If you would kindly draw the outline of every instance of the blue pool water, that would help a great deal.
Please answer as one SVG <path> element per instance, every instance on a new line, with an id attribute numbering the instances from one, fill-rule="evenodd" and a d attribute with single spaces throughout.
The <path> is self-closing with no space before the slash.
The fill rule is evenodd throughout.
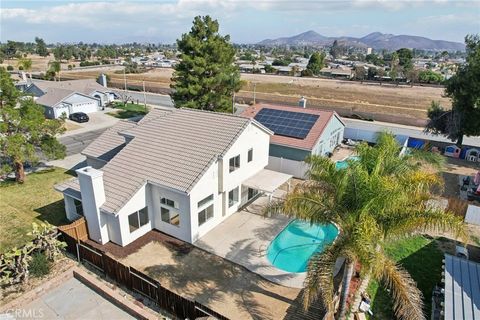
<path id="1" fill-rule="evenodd" d="M 339 232 L 336 226 L 330 223 L 325 225 L 321 224 L 311 224 L 307 222 L 299 220 L 293 220 L 282 230 L 270 244 L 267 250 L 267 258 L 275 267 L 288 272 L 305 272 L 310 257 L 315 253 L 323 250 L 325 246 L 332 243 L 335 239 Z"/>
<path id="2" fill-rule="evenodd" d="M 355 161 L 359 160 L 359 157 L 357 156 L 350 156 L 346 159 L 341 161 L 337 161 L 336 164 L 336 168 L 339 169 L 344 169 L 348 168 L 349 164 L 348 165 L 348 160 L 352 160 Z"/>

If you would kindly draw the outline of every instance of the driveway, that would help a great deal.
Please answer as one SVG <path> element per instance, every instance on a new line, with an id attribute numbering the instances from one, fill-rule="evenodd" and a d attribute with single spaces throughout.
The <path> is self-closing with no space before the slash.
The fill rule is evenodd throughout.
<path id="1" fill-rule="evenodd" d="M 112 319 L 119 320 L 124 320 L 136 319 L 117 307 L 75 278 L 71 278 L 55 289 L 26 305 L 20 309 L 16 309 L 14 313 L 10 313 L 5 319 L 66 319 L 72 320 L 81 319 L 89 320 L 94 319 L 102 320 L 103 319 L 108 320 Z M 0 319 L 3 319 L 3 315 L 0 315 Z"/>
<path id="2" fill-rule="evenodd" d="M 68 123 L 74 124 L 76 128 L 68 131 L 61 135 L 64 137 L 75 135 L 82 133 L 94 131 L 101 129 L 105 129 L 111 127 L 121 119 L 119 119 L 105 113 L 113 111 L 115 109 L 107 108 L 103 111 L 94 112 L 88 114 L 89 118 L 90 118 L 88 122 L 83 123 L 79 123 L 71 121 L 72 120 L 67 120 Z"/>

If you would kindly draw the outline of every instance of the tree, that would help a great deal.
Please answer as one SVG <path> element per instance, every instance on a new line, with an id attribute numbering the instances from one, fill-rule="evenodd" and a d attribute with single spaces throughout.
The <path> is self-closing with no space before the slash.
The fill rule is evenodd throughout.
<path id="1" fill-rule="evenodd" d="M 366 76 L 367 76 L 367 72 L 364 67 L 365 66 L 356 66 L 354 70 L 355 70 L 355 79 L 358 80 L 365 80 Z"/>
<path id="2" fill-rule="evenodd" d="M 26 72 L 30 72 L 32 68 L 32 60 L 28 58 L 23 58 L 18 61 L 18 66 L 23 68 Z M 30 76 L 31 78 L 31 73 Z"/>
<path id="3" fill-rule="evenodd" d="M 400 146 L 392 134 L 383 133 L 379 135 L 376 146 L 372 147 L 365 143 L 359 145 L 356 150 L 359 160 L 349 162 L 349 167 L 345 169 L 337 169 L 336 164 L 326 157 L 312 156 L 306 159 L 309 166 L 308 180 L 298 185 L 281 200 L 270 205 L 265 211 L 270 212 L 280 212 L 292 217 L 319 224 L 334 223 L 339 227 L 340 232 L 335 242 L 310 258 L 307 269 L 304 293 L 305 307 L 318 298 L 323 302 L 328 314 L 327 319 L 331 319 L 334 313 L 333 298 L 333 274 L 337 258 L 344 257 L 346 265 L 343 277 L 343 287 L 340 299 L 339 319 L 344 319 L 346 311 L 346 302 L 349 292 L 349 286 L 354 266 L 358 263 L 362 266 L 362 272 L 381 282 L 391 293 L 395 313 L 398 318 L 409 320 L 425 319 L 422 309 L 422 295 L 408 272 L 386 255 L 383 249 L 393 240 L 410 236 L 415 233 L 429 230 L 451 232 L 456 236 L 467 237 L 462 219 L 453 214 L 428 205 L 432 190 L 441 185 L 441 177 L 436 171 L 424 169 L 426 164 L 441 166 L 442 158 L 438 155 L 419 151 L 415 151 L 407 155 L 399 156 Z"/>
<path id="4" fill-rule="evenodd" d="M 177 45 L 180 52 L 180 62 L 175 65 L 171 87 L 173 91 L 171 96 L 177 108 L 183 107 L 224 112 L 232 110 L 232 95 L 240 89 L 240 74 L 238 68 L 234 63 L 235 57 L 235 50 L 230 41 L 230 36 L 220 36 L 218 22 L 209 16 L 196 16 L 191 31 L 182 35 L 181 39 L 177 39 Z"/>
<path id="5" fill-rule="evenodd" d="M 306 68 L 311 71 L 314 75 L 316 75 L 320 74 L 320 70 L 322 69 L 324 65 L 325 53 L 314 52 L 310 57 L 309 61 Z"/>
<path id="6" fill-rule="evenodd" d="M 49 71 L 54 72 L 55 76 L 57 76 L 57 78 L 60 82 L 60 79 L 61 65 L 60 61 L 56 61 L 50 61 L 49 64 Z"/>
<path id="7" fill-rule="evenodd" d="M 330 54 L 333 58 L 334 60 L 338 58 L 342 53 L 343 50 L 342 49 L 338 44 L 338 42 L 339 41 L 335 40 L 332 45 L 330 49 Z"/>
<path id="8" fill-rule="evenodd" d="M 39 55 L 43 57 L 45 57 L 49 55 L 46 45 L 43 39 L 38 37 L 35 37 L 36 48 L 35 52 Z"/>
<path id="9" fill-rule="evenodd" d="M 23 183 L 25 180 L 24 163 L 28 161 L 32 163 L 38 160 L 37 151 L 41 151 L 46 158 L 51 159 L 63 158 L 65 155 L 65 147 L 56 139 L 56 135 L 64 131 L 63 124 L 63 120 L 56 119 L 52 120 L 45 119 L 42 107 L 38 105 L 31 99 L 26 97 L 22 98 L 19 91 L 15 87 L 13 81 L 4 68 L 0 68 L 0 116 L 2 120 L 0 124 L 0 157 L 2 170 L 15 171 L 16 182 Z"/>
<path id="10" fill-rule="evenodd" d="M 393 54 L 392 52 L 391 59 L 389 75 L 392 80 L 396 82 L 399 75 L 399 57 L 397 53 L 395 51 Z"/>
<path id="11" fill-rule="evenodd" d="M 452 110 L 445 109 L 438 105 L 428 111 L 429 121 L 425 130 L 432 133 L 445 135 L 459 146 L 463 145 L 463 137 L 480 135 L 480 96 L 480 35 L 467 35 L 465 38 L 467 56 L 465 64 L 459 66 L 456 74 L 446 81 L 445 95 L 452 99 Z"/>
<path id="12" fill-rule="evenodd" d="M 418 77 L 419 81 L 423 83 L 429 83 L 440 84 L 443 80 L 443 76 L 439 73 L 435 72 L 431 70 L 421 70 L 420 72 L 419 70 Z"/>
<path id="13" fill-rule="evenodd" d="M 413 68 L 413 61 L 412 63 L 413 55 L 412 50 L 406 48 L 402 48 L 396 51 L 399 60 L 399 64 L 403 69 L 405 71 L 409 70 Z"/>

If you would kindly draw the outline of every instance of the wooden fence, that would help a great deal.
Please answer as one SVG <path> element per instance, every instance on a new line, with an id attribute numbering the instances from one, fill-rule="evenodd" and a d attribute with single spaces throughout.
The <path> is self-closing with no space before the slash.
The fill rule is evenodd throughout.
<path id="1" fill-rule="evenodd" d="M 86 262 L 105 274 L 105 276 L 128 289 L 139 293 L 156 303 L 160 308 L 182 319 L 193 319 L 209 316 L 221 320 L 228 320 L 228 318 L 212 310 L 208 307 L 200 303 L 183 297 L 161 286 L 159 282 L 132 267 L 126 266 L 105 253 L 93 247 L 80 239 L 76 239 L 66 232 L 60 229 L 63 239 L 67 244 L 67 250 L 72 254 L 76 255 L 81 262 Z"/>

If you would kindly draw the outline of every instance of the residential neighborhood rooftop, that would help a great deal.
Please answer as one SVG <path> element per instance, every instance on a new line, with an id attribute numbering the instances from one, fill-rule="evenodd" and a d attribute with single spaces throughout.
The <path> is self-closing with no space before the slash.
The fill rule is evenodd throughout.
<path id="1" fill-rule="evenodd" d="M 142 121 L 131 127 L 124 123 L 128 129 L 121 132 L 124 136 L 135 137 L 102 168 L 106 200 L 100 209 L 113 213 L 117 213 L 129 199 L 147 182 L 157 184 L 183 192 L 188 193 L 198 180 L 213 162 L 224 154 L 233 143 L 239 134 L 251 123 L 261 128 L 271 134 L 269 130 L 254 120 L 233 115 L 188 109 L 174 109 L 170 111 L 153 109 Z M 119 147 L 120 139 L 115 138 L 107 144 L 108 136 L 115 136 L 115 130 L 119 130 L 119 125 L 104 134 L 101 140 L 85 150 L 85 155 L 106 154 L 113 148 Z M 67 186 L 57 184 L 56 189 L 62 191 L 68 188 L 74 190 L 80 190 L 78 183 L 70 181 Z M 127 177 L 122 172 L 129 172 Z"/>
<path id="2" fill-rule="evenodd" d="M 294 112 L 311 114 L 319 116 L 307 135 L 304 139 L 295 138 L 276 134 L 271 137 L 271 144 L 275 144 L 308 150 L 312 150 L 332 117 L 336 117 L 341 121 L 337 114 L 333 111 L 326 111 L 322 110 L 288 106 L 284 106 L 265 104 L 257 104 L 244 110 L 242 116 L 248 117 L 253 119 L 264 108 L 287 111 Z"/>
<path id="3" fill-rule="evenodd" d="M 93 92 L 97 90 L 105 91 L 105 87 L 96 82 L 95 79 L 86 79 L 63 81 L 57 81 L 37 80 L 35 79 L 31 82 L 42 91 L 47 92 L 53 89 L 64 89 L 73 91 L 89 95 Z"/>
<path id="4" fill-rule="evenodd" d="M 43 95 L 36 100 L 36 103 L 41 105 L 48 106 L 54 106 L 56 105 L 71 95 L 75 93 L 73 90 L 58 88 L 49 88 L 47 93 Z"/>

